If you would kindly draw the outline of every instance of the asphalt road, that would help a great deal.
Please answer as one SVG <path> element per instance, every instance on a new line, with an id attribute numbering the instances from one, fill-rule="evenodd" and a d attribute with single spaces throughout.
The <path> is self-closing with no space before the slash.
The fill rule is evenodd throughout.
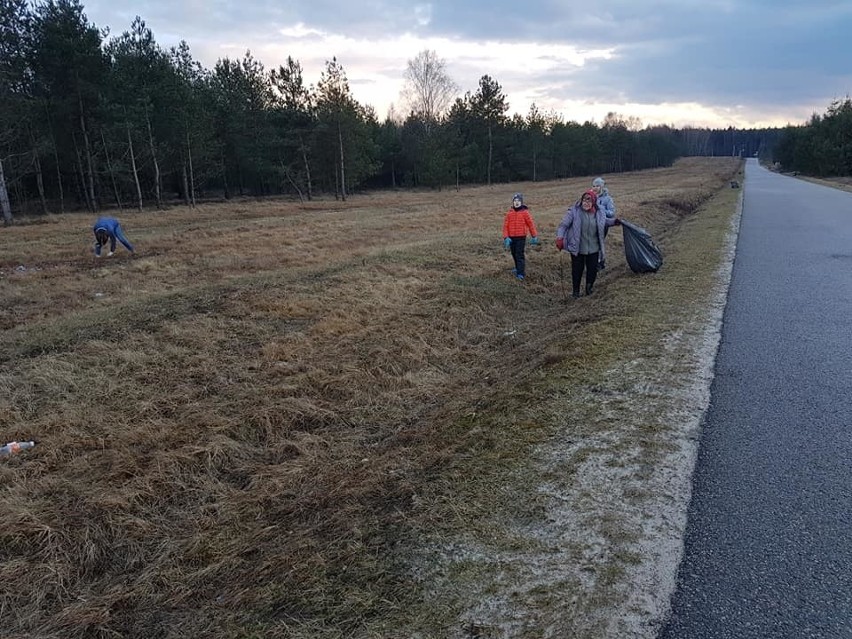
<path id="1" fill-rule="evenodd" d="M 771 173 L 751 159 L 747 162 L 741 225 L 709 405 L 701 436 L 685 539 L 685 554 L 679 570 L 671 615 L 659 639 L 836 639 L 852 639 L 852 194 Z"/>

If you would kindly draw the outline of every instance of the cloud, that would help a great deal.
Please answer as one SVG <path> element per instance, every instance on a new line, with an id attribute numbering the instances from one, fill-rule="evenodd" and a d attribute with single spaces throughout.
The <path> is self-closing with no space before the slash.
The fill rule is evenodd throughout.
<path id="1" fill-rule="evenodd" d="M 327 34 L 317 29 L 308 28 L 303 23 L 299 23 L 292 27 L 279 29 L 279 33 L 286 38 L 292 38 L 299 39 L 309 37 L 324 38 Z"/>
<path id="2" fill-rule="evenodd" d="M 430 25 L 432 20 L 432 4 L 423 4 L 414 6 L 414 13 L 416 21 L 418 27 L 426 27 Z"/>
<path id="3" fill-rule="evenodd" d="M 222 56 L 241 57 L 248 49 L 268 67 L 275 67 L 290 56 L 302 63 L 306 81 L 316 83 L 326 61 L 335 56 L 345 69 L 356 100 L 375 106 L 381 117 L 390 103 L 398 100 L 407 61 L 428 48 L 446 60 L 448 73 L 464 91 L 475 92 L 480 76 L 487 74 L 500 83 L 514 112 L 526 113 L 532 102 L 572 119 L 602 119 L 609 110 L 639 117 L 646 123 L 716 122 L 719 126 L 781 125 L 805 120 L 814 112 L 823 112 L 831 100 L 852 92 L 848 60 L 852 51 L 852 2 L 830 0 L 749 0 L 603 0 L 596 4 L 549 0 L 481 2 L 385 0 L 357 3 L 340 0 L 246 0 L 238 4 L 223 0 L 150 1 L 144 6 L 145 18 L 160 43 L 168 46 L 186 39 L 196 57 L 209 69 Z M 118 33 L 128 27 L 140 6 L 127 0 L 97 1 L 85 5 L 89 19 Z"/>

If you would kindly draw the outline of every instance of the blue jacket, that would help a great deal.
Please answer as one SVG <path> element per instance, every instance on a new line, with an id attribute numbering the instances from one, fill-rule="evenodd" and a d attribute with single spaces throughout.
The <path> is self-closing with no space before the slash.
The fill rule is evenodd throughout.
<path id="1" fill-rule="evenodd" d="M 613 199 L 609 194 L 608 189 L 603 188 L 600 195 L 598 196 L 597 201 L 598 207 L 603 210 L 607 218 L 614 218 L 616 214 L 615 205 Z"/>
<path id="2" fill-rule="evenodd" d="M 129 251 L 133 252 L 134 248 L 124 234 L 117 219 L 110 217 L 101 217 L 94 223 L 93 230 L 96 236 L 99 230 L 105 230 L 110 238 L 110 252 L 114 252 L 116 247 L 116 240 L 120 241 Z M 96 256 L 100 256 L 101 252 L 101 245 L 96 242 L 95 251 Z"/>
<path id="3" fill-rule="evenodd" d="M 581 215 L 590 215 L 583 211 L 579 202 L 573 205 L 565 214 L 557 230 L 557 238 L 564 238 L 563 250 L 567 251 L 573 255 L 577 255 L 579 250 L 582 227 Z M 615 225 L 615 218 L 608 218 L 601 208 L 597 208 L 595 213 L 600 251 L 599 259 L 605 259 L 604 228 Z"/>

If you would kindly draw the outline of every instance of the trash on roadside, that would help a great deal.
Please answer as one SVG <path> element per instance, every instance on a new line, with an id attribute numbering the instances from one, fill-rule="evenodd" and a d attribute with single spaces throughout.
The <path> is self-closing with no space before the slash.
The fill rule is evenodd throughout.
<path id="1" fill-rule="evenodd" d="M 23 450 L 31 448 L 35 446 L 36 441 L 11 441 L 0 448 L 0 457 L 10 456 L 18 453 Z"/>

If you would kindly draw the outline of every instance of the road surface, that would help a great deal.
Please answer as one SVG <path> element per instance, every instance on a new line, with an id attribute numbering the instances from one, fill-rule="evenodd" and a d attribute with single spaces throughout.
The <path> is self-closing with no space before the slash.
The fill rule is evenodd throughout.
<path id="1" fill-rule="evenodd" d="M 685 538 L 685 554 L 679 570 L 671 615 L 659 639 L 809 639 L 852 639 L 852 194 L 768 172 L 751 159 L 747 160 L 742 219 L 708 410 L 701 435 Z"/>

